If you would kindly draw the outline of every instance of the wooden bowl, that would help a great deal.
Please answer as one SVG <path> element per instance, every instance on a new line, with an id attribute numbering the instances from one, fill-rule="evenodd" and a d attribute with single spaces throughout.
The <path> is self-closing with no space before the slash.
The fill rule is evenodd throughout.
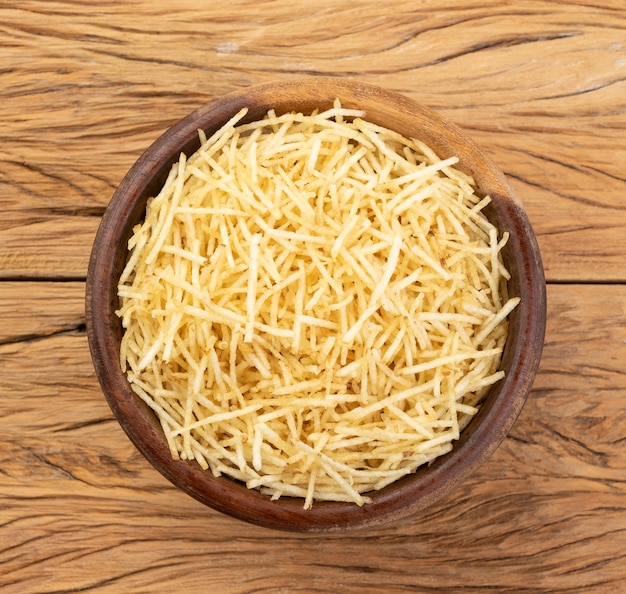
<path id="1" fill-rule="evenodd" d="M 188 494 L 216 510 L 251 523 L 281 530 L 324 532 L 377 525 L 412 514 L 447 495 L 491 455 L 509 431 L 527 398 L 539 364 L 545 332 L 546 302 L 544 273 L 536 239 L 521 203 L 494 162 L 456 127 L 434 112 L 401 95 L 362 83 L 334 79 L 311 78 L 264 84 L 237 91 L 206 104 L 177 123 L 150 146 L 125 176 L 108 206 L 96 236 L 89 265 L 86 294 L 87 330 L 94 365 L 103 391 L 117 419 L 136 447 L 158 471 Z M 372 495 L 372 503 L 360 507 L 352 503 L 316 502 L 311 510 L 304 510 L 302 500 L 285 497 L 276 501 L 227 477 L 217 478 L 194 463 L 172 459 L 157 418 L 133 392 L 120 368 L 119 355 L 122 326 L 114 311 L 118 308 L 117 282 L 127 257 L 127 242 L 134 226 L 144 218 L 147 199 L 157 193 L 181 151 L 190 156 L 199 146 L 197 129 L 204 129 L 208 137 L 243 107 L 250 108 L 245 122 L 262 118 L 271 107 L 278 113 L 330 108 L 337 97 L 345 107 L 365 109 L 367 120 L 424 141 L 443 158 L 455 155 L 461 160 L 457 166 L 474 177 L 480 194 L 489 194 L 494 200 L 485 213 L 500 230 L 508 230 L 511 238 L 503 251 L 504 261 L 512 276 L 509 286 L 510 296 L 519 295 L 522 301 L 509 318 L 510 327 L 502 362 L 506 377 L 492 388 L 483 404 L 450 453 Z"/>

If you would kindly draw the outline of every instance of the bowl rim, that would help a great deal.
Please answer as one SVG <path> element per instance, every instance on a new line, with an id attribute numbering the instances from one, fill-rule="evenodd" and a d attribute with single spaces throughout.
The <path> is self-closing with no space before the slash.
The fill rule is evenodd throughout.
<path id="1" fill-rule="evenodd" d="M 325 77 L 310 77 L 266 82 L 237 90 L 208 102 L 181 119 L 156 139 L 130 168 L 116 189 L 102 218 L 94 240 L 88 267 L 85 298 L 87 336 L 93 364 L 103 393 L 117 420 L 137 449 L 166 478 L 189 495 L 213 509 L 252 524 L 288 531 L 328 532 L 379 525 L 422 510 L 452 491 L 490 457 L 510 430 L 526 401 L 540 363 L 546 325 L 546 295 L 545 278 L 538 243 L 522 203 L 492 159 L 456 126 L 434 111 L 399 93 L 358 81 Z M 459 165 L 475 176 L 472 164 L 477 163 L 493 177 L 491 195 L 496 215 L 510 222 L 509 256 L 515 264 L 521 302 L 513 315 L 520 328 L 516 343 L 506 344 L 504 357 L 515 364 L 511 372 L 493 388 L 489 407 L 483 407 L 454 444 L 452 451 L 388 487 L 372 494 L 373 502 L 360 507 L 353 503 L 315 502 L 311 510 L 303 510 L 301 498 L 282 497 L 275 501 L 227 477 L 215 477 L 195 464 L 172 458 L 161 430 L 147 414 L 152 412 L 132 391 L 120 367 L 117 345 L 121 323 L 114 313 L 117 296 L 116 270 L 125 251 L 119 246 L 128 235 L 128 225 L 145 211 L 145 200 L 160 188 L 159 181 L 183 151 L 188 155 L 199 146 L 197 129 L 215 130 L 243 107 L 250 107 L 246 121 L 262 117 L 270 106 L 279 111 L 291 110 L 295 102 L 306 112 L 327 102 L 332 97 L 340 98 L 344 106 L 378 105 L 382 113 L 388 103 L 403 113 L 399 118 L 415 118 L 432 126 L 427 134 L 438 134 L 435 130 L 444 127 L 447 131 L 444 151 L 462 150 L 465 157 Z"/>

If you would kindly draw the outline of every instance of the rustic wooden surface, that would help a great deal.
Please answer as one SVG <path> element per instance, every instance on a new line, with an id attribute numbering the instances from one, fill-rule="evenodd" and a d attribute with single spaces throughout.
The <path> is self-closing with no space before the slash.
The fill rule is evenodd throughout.
<path id="1" fill-rule="evenodd" d="M 272 0 L 114 2 L 1 0 L 0 15 L 0 588 L 4 592 L 470 592 L 577 593 L 626 591 L 626 50 L 626 10 L 623 0 L 508 2 Z M 293 76 L 344 76 L 388 87 L 436 109 L 468 131 L 499 163 L 524 201 L 543 251 L 549 298 L 547 338 L 540 373 L 517 425 L 493 457 L 466 484 L 437 505 L 405 521 L 371 530 L 327 536 L 285 534 L 247 525 L 209 510 L 175 489 L 132 448 L 103 399 L 91 365 L 84 328 L 83 293 L 89 251 L 100 218 L 117 183 L 146 146 L 179 118 L 213 97 L 250 84 Z"/>

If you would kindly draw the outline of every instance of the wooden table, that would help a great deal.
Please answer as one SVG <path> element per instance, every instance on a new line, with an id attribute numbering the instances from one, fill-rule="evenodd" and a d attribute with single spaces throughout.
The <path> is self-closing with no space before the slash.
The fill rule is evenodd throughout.
<path id="1" fill-rule="evenodd" d="M 199 2 L 194 0 L 115 2 L 2 0 L 0 7 L 0 585 L 1 592 L 458 592 L 573 593 L 626 592 L 626 10 L 623 0 L 506 2 L 352 0 Z M 465 129 L 500 165 L 525 203 L 542 249 L 548 284 L 548 329 L 541 369 L 528 402 L 512 432 L 492 458 L 467 483 L 435 506 L 406 520 L 375 529 L 324 536 L 283 533 L 248 525 L 208 509 L 174 488 L 141 457 L 115 421 L 96 382 L 85 335 L 83 293 L 89 252 L 99 221 L 117 183 L 141 152 L 178 118 L 212 98 L 250 84 L 294 76 L 344 76 L 394 89 L 439 111 Z"/>

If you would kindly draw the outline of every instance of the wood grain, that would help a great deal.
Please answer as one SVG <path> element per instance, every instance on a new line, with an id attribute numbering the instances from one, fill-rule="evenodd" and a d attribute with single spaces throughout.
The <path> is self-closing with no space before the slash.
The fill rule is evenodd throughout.
<path id="1" fill-rule="evenodd" d="M 44 337 L 73 330 L 84 328 L 84 282 L 49 282 L 42 285 L 36 282 L 1 282 L 0 287 L 0 319 L 12 321 L 0 327 L 0 344 Z"/>
<path id="2" fill-rule="evenodd" d="M 236 0 L 230 2 L 164 1 L 6 0 L 0 3 L 0 589 L 3 593 L 126 592 L 473 592 L 564 594 L 626 592 L 626 372 L 626 172 L 626 11 L 623 0 L 442 1 Z M 82 297 L 90 249 L 99 220 L 118 182 L 145 148 L 179 118 L 212 98 L 254 83 L 295 76 L 342 76 L 388 87 L 436 109 L 466 130 L 500 165 L 523 200 L 539 238 L 549 283 L 548 331 L 541 371 L 515 428 L 488 463 L 445 500 L 408 520 L 373 530 L 320 537 L 273 532 L 224 517 L 177 491 L 144 461 L 118 426 L 98 387 L 87 348 Z"/>
<path id="3" fill-rule="evenodd" d="M 204 507 L 172 487 L 141 458 L 115 422 L 96 383 L 81 328 L 0 346 L 0 400 L 3 404 L 0 497 L 0 587 L 6 592 L 121 591 L 251 592 L 256 591 L 390 591 L 451 592 L 462 591 L 547 592 L 619 592 L 626 583 L 624 541 L 626 534 L 626 470 L 623 411 L 626 310 L 622 308 L 607 315 L 605 301 L 626 303 L 625 287 L 551 286 L 546 352 L 536 386 L 512 433 L 488 463 L 447 499 L 406 521 L 375 529 L 330 536 L 287 535 L 240 523 Z M 47 283 L 37 283 L 26 303 L 35 308 Z M 61 327 L 76 313 L 71 305 L 64 313 L 60 307 L 55 327 Z"/>

